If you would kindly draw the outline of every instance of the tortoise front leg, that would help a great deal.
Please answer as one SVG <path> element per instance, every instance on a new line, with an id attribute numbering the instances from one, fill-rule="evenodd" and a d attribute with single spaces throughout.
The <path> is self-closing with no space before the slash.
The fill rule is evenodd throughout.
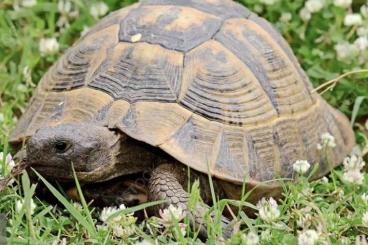
<path id="1" fill-rule="evenodd" d="M 203 237 L 207 237 L 207 230 L 205 226 L 205 222 L 204 218 L 209 208 L 208 206 L 202 203 L 198 203 L 193 213 L 188 212 L 188 208 L 187 203 L 189 198 L 189 194 L 184 190 L 183 185 L 186 177 L 185 172 L 180 169 L 175 165 L 167 164 L 163 164 L 154 169 L 151 176 L 149 183 L 149 199 L 152 201 L 163 200 L 167 201 L 165 203 L 161 204 L 158 208 L 154 209 L 156 215 L 160 214 L 158 213 L 159 209 L 167 208 L 170 204 L 174 206 L 182 208 L 183 210 L 189 218 L 192 226 L 195 229 L 200 228 L 200 235 Z M 222 217 L 223 234 L 225 238 L 231 237 L 231 230 L 229 230 L 229 223 L 228 218 Z"/>

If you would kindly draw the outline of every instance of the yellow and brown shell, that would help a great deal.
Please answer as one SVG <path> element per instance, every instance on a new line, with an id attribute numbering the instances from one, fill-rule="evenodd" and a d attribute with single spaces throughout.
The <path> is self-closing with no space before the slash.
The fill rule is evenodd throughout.
<path id="1" fill-rule="evenodd" d="M 324 174 L 340 162 L 350 152 L 354 142 L 354 136 L 348 121 L 342 114 L 328 105 L 317 93 L 313 93 L 311 84 L 286 42 L 269 23 L 238 4 L 228 0 L 146 0 L 113 13 L 103 19 L 69 50 L 47 73 L 41 81 L 28 109 L 21 118 L 11 138 L 11 142 L 20 142 L 33 134 L 37 129 L 51 124 L 87 122 L 101 123 L 117 129 L 136 139 L 160 148 L 183 163 L 197 170 L 234 183 L 267 181 L 279 177 L 289 177 L 292 173 L 292 164 L 297 160 L 320 161 L 322 156 L 317 148 L 321 134 L 328 132 L 336 138 L 337 146 L 330 151 L 330 165 L 321 160 L 320 175 Z"/>

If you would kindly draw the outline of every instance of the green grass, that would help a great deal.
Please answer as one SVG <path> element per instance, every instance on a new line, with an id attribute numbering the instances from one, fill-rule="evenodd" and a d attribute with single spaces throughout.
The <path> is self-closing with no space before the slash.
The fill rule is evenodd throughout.
<path id="1" fill-rule="evenodd" d="M 14 0 L 0 0 L 0 152 L 12 152 L 7 140 L 17 120 L 24 111 L 37 83 L 53 62 L 78 38 L 85 27 L 90 27 L 97 21 L 90 13 L 91 0 L 74 0 L 72 11 L 78 10 L 78 17 L 69 17 L 69 25 L 62 30 L 56 25 L 60 17 L 57 1 L 38 0 L 36 6 L 14 10 Z M 71 202 L 63 196 L 58 188 L 49 187 L 61 204 L 54 206 L 34 196 L 35 185 L 30 183 L 28 176 L 24 174 L 20 179 L 0 193 L 0 212 L 6 215 L 8 221 L 6 233 L 9 243 L 20 244 L 48 244 L 65 239 L 71 244 L 93 243 L 98 244 L 133 243 L 143 240 L 159 243 L 199 243 L 196 231 L 187 226 L 185 235 L 179 229 L 186 220 L 163 226 L 162 219 L 155 217 L 147 218 L 141 223 L 137 222 L 130 212 L 144 209 L 146 205 L 122 211 L 119 223 L 125 230 L 121 231 L 123 238 L 117 237 L 112 226 L 107 225 L 107 229 L 96 228 L 103 223 L 99 220 L 100 210 L 90 207 L 85 201 L 80 205 Z M 368 234 L 368 227 L 362 222 L 363 214 L 368 211 L 368 204 L 361 197 L 363 193 L 368 193 L 368 179 L 365 173 L 363 183 L 359 185 L 346 184 L 341 179 L 344 173 L 344 168 L 337 168 L 326 179 L 309 182 L 307 177 L 300 176 L 295 183 L 284 183 L 284 197 L 279 203 L 280 216 L 272 222 L 266 222 L 259 217 L 250 219 L 244 212 L 234 214 L 241 227 L 227 243 L 232 244 L 246 244 L 244 238 L 250 231 L 258 234 L 261 244 L 296 244 L 301 231 L 310 229 L 318 232 L 319 244 L 353 244 L 357 236 Z M 334 46 L 345 41 L 352 43 L 358 38 L 358 26 L 349 27 L 344 25 L 344 19 L 349 11 L 359 13 L 360 6 L 366 1 L 354 1 L 352 8 L 348 10 L 333 6 L 332 0 L 326 0 L 326 6 L 306 22 L 300 19 L 299 12 L 306 1 L 298 0 L 294 1 L 278 0 L 269 7 L 257 0 L 240 0 L 240 2 L 275 24 L 290 44 L 306 72 L 316 87 L 347 72 L 368 69 L 368 51 L 352 52 L 345 58 L 338 57 Z M 326 100 L 354 120 L 354 129 L 364 157 L 368 151 L 368 130 L 364 125 L 368 115 L 368 74 L 360 72 L 345 76 L 336 83 L 332 90 L 328 90 L 323 94 Z M 44 56 L 40 56 L 39 47 L 40 38 L 55 37 L 61 46 L 57 53 Z M 208 245 L 222 241 L 219 221 L 208 219 L 209 235 Z M 130 4 L 135 1 L 121 0 L 105 0 L 111 11 Z M 219 212 L 234 201 L 215 199 L 215 211 Z M 191 198 L 192 205 L 199 197 L 198 188 L 193 187 Z M 1 162 L 0 175 L 8 174 L 5 164 Z M 364 17 L 361 27 L 368 26 L 368 17 Z M 283 21 L 288 14 L 284 13 L 291 13 L 291 20 Z M 35 211 L 31 208 L 32 199 L 36 205 Z M 23 209 L 15 207 L 22 201 Z M 255 207 L 244 202 L 240 204 Z"/>

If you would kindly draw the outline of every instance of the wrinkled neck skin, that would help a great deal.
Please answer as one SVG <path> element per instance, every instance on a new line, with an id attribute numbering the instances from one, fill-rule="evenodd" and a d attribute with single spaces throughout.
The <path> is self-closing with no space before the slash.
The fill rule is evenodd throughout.
<path id="1" fill-rule="evenodd" d="M 124 136 L 124 139 L 120 140 L 118 146 L 114 150 L 115 162 L 114 167 L 114 172 L 111 176 L 105 179 L 111 179 L 116 177 L 135 174 L 140 173 L 150 173 L 160 162 L 160 157 L 158 152 L 156 152 L 154 148 L 142 142 L 137 141 L 129 137 Z"/>

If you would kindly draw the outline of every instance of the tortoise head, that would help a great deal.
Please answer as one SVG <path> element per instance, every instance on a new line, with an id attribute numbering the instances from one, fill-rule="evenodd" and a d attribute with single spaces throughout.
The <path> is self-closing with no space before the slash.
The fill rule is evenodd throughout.
<path id="1" fill-rule="evenodd" d="M 79 179 L 84 182 L 101 181 L 114 177 L 114 166 L 116 163 L 116 154 L 119 149 L 119 143 L 122 135 L 105 127 L 84 123 L 77 124 L 62 124 L 55 126 L 51 126 L 39 129 L 28 141 L 26 147 L 28 164 L 46 177 L 55 178 L 60 181 L 69 181 L 73 179 L 72 165 L 73 166 Z"/>

